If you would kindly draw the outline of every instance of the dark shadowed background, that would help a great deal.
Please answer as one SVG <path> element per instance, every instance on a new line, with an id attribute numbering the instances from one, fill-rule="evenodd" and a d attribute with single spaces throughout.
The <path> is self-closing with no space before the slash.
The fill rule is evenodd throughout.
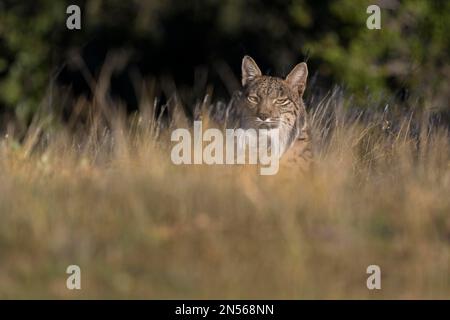
<path id="1" fill-rule="evenodd" d="M 48 104 L 49 98 L 55 109 L 59 106 L 70 109 L 75 97 L 90 96 L 92 83 L 99 79 L 103 67 L 112 69 L 110 93 L 112 99 L 123 101 L 131 110 L 137 106 L 136 85 L 143 79 L 151 83 L 155 95 L 162 100 L 175 91 L 187 105 L 203 97 L 206 91 L 212 92 L 213 100 L 229 98 L 231 92 L 239 87 L 240 62 L 244 54 L 253 56 L 265 73 L 284 76 L 297 62 L 307 61 L 311 74 L 309 90 L 327 91 L 334 85 L 343 86 L 358 102 L 358 97 L 390 95 L 408 108 L 412 105 L 427 108 L 448 109 L 450 77 L 449 55 L 450 49 L 450 1 L 400 0 L 358 1 L 346 0 L 324 1 L 297 0 L 291 1 L 269 0 L 265 1 L 207 0 L 182 1 L 166 0 L 114 0 L 64 1 L 42 0 L 33 1 L 1 0 L 0 5 L 0 109 L 3 116 L 26 121 L 43 104 Z M 70 31 L 66 27 L 66 7 L 71 4 L 79 5 L 82 12 L 82 29 Z M 381 30 L 369 30 L 366 26 L 367 8 L 371 3 L 381 6 Z"/>

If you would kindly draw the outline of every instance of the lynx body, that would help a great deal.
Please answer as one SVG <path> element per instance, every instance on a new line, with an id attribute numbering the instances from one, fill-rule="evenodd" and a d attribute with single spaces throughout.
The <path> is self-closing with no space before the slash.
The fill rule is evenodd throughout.
<path id="1" fill-rule="evenodd" d="M 232 102 L 233 106 L 233 114 L 229 117 L 234 127 L 246 129 L 268 129 L 270 133 L 274 129 L 278 129 L 279 134 L 281 161 L 286 164 L 300 165 L 304 168 L 308 168 L 312 159 L 312 155 L 309 122 L 302 97 L 305 89 L 308 72 L 306 63 L 301 63 L 295 66 L 285 79 L 281 78 L 263 75 L 256 63 L 250 56 L 244 56 L 242 63 L 242 90 L 235 95 Z"/>

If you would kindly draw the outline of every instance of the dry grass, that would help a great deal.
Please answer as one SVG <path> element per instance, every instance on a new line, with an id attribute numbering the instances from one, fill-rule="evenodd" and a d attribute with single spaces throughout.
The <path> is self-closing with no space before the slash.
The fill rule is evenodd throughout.
<path id="1" fill-rule="evenodd" d="M 81 127 L 81 115 L 75 115 L 66 127 L 45 128 L 42 121 L 34 121 L 22 143 L 16 141 L 12 132 L 0 140 L 0 298 L 305 298 L 450 298 L 450 148 L 448 131 L 438 126 L 429 126 L 425 116 L 398 115 L 390 118 L 391 128 L 386 128 L 386 113 L 356 116 L 342 107 L 344 100 L 333 94 L 312 106 L 317 149 L 315 171 L 306 175 L 283 167 L 276 176 L 260 176 L 254 167 L 230 166 L 174 166 L 170 160 L 166 134 L 169 130 L 154 120 L 152 104 L 143 99 L 140 114 L 126 121 L 120 113 L 105 113 L 103 118 L 89 113 Z M 373 263 L 382 268 L 382 291 L 369 291 L 366 287 L 366 267 Z M 76 264 L 82 268 L 82 291 L 66 290 L 66 266 Z M 91 103 L 80 102 L 80 109 L 96 110 L 108 102 L 95 100 Z M 177 114 L 178 110 L 169 106 L 169 114 Z"/>

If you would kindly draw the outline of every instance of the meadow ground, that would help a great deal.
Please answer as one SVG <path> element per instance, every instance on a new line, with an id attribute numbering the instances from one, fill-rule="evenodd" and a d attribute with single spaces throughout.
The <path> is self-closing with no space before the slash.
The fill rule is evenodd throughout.
<path id="1" fill-rule="evenodd" d="M 311 106 L 316 144 L 315 170 L 305 175 L 294 169 L 281 168 L 276 176 L 261 176 L 254 167 L 232 166 L 174 166 L 170 160 L 167 138 L 163 131 L 155 138 L 158 125 L 147 117 L 143 109 L 136 121 L 126 121 L 119 113 L 110 115 L 106 126 L 93 120 L 81 128 L 57 126 L 47 130 L 39 120 L 32 123 L 24 140 L 17 140 L 12 131 L 0 139 L 0 298 L 214 298 L 321 299 L 336 298 L 377 299 L 450 298 L 450 151 L 449 134 L 445 126 L 435 125 L 423 114 L 393 114 L 388 120 L 383 112 L 354 116 L 339 106 L 339 99 L 332 97 Z M 369 291 L 366 286 L 366 267 L 373 264 L 380 265 L 382 274 L 382 289 Z M 66 267 L 73 264 L 81 266 L 82 290 L 66 289 Z"/>

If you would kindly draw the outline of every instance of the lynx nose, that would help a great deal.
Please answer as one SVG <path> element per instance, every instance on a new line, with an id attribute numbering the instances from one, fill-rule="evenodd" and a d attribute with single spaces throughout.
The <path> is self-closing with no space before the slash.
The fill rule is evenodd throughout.
<path id="1" fill-rule="evenodd" d="M 260 114 L 259 117 L 262 121 L 264 121 L 269 118 L 269 115 L 265 114 Z"/>

